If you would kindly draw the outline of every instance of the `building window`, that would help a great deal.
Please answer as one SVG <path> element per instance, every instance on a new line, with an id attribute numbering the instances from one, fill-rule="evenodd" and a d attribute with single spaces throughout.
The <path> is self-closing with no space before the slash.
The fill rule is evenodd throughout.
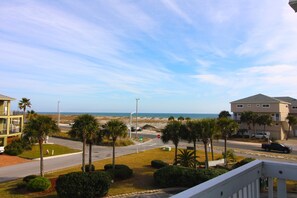
<path id="1" fill-rule="evenodd" d="M 243 104 L 239 104 L 238 103 L 237 108 L 243 108 L 244 107 Z"/>
<path id="2" fill-rule="evenodd" d="M 260 107 L 260 104 L 257 104 L 256 107 Z"/>
<path id="3" fill-rule="evenodd" d="M 292 106 L 292 109 L 297 109 L 297 106 Z"/>
<path id="4" fill-rule="evenodd" d="M 247 104 L 247 107 L 251 107 L 251 104 Z"/>
<path id="5" fill-rule="evenodd" d="M 270 108 L 270 105 L 268 104 L 263 104 L 262 107 L 265 108 Z"/>

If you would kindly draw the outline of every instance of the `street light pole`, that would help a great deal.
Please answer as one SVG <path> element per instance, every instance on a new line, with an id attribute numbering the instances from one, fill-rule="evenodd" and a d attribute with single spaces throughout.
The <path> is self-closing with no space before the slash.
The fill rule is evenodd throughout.
<path id="1" fill-rule="evenodd" d="M 141 99 L 137 98 L 136 99 L 136 139 L 138 137 L 137 134 L 138 118 L 138 101 Z"/>
<path id="2" fill-rule="evenodd" d="M 57 123 L 59 127 L 60 121 L 60 101 L 58 101 L 57 108 L 58 114 L 58 118 Z"/>

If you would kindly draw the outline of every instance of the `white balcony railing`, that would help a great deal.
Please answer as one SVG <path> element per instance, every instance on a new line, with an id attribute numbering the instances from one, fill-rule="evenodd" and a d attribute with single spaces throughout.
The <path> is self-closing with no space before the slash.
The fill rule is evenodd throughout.
<path id="1" fill-rule="evenodd" d="M 186 197 L 197 198 L 260 198 L 260 178 L 268 178 L 268 197 L 273 198 L 273 179 L 277 177 L 277 192 L 276 194 L 278 198 L 287 198 L 286 184 L 286 180 L 297 180 L 297 165 L 288 163 L 284 163 L 267 161 L 256 160 L 220 176 L 196 186 L 189 189 L 173 196 L 173 198 L 182 198 Z"/>

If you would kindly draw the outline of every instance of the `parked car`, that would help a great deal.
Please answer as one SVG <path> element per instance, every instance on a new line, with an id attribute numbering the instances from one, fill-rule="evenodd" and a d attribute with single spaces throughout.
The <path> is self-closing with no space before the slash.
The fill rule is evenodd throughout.
<path id="1" fill-rule="evenodd" d="M 270 144 L 262 144 L 262 149 L 265 149 L 267 151 L 272 151 L 270 150 L 285 152 L 283 153 L 288 153 L 292 152 L 292 148 L 279 143 L 272 143 Z"/>
<path id="2" fill-rule="evenodd" d="M 239 129 L 236 134 L 234 134 L 230 137 L 239 138 L 249 138 L 249 131 L 246 129 Z"/>
<path id="3" fill-rule="evenodd" d="M 4 153 L 4 146 L 0 146 L 0 154 Z"/>
<path id="4" fill-rule="evenodd" d="M 136 129 L 133 125 L 131 128 L 131 131 L 134 131 L 132 132 L 136 131 Z M 142 131 L 142 128 L 141 127 L 137 127 L 137 132 L 138 131 Z"/>
<path id="5" fill-rule="evenodd" d="M 269 139 L 270 137 L 270 132 L 257 132 L 254 134 L 252 134 L 252 138 L 253 137 L 260 139 L 264 138 Z"/>

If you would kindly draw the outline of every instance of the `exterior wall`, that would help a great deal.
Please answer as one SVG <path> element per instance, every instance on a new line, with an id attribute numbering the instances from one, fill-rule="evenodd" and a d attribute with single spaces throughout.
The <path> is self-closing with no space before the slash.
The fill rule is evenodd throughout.
<path id="1" fill-rule="evenodd" d="M 21 137 L 23 129 L 23 115 L 12 115 L 10 112 L 10 101 L 2 101 L 4 100 L 0 101 L 0 146 L 5 146 L 10 143 L 13 139 L 17 139 Z"/>
<path id="2" fill-rule="evenodd" d="M 297 115 L 297 101 L 292 101 L 291 105 L 289 105 L 289 110 L 291 115 L 292 114 Z"/>

